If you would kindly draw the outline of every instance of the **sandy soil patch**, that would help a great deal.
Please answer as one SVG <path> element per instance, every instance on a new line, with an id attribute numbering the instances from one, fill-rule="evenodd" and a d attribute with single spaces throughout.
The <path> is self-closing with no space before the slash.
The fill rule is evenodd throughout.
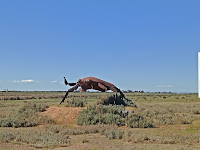
<path id="1" fill-rule="evenodd" d="M 83 108 L 81 107 L 64 107 L 53 106 L 49 107 L 45 112 L 42 112 L 42 114 L 47 116 L 51 118 L 57 122 L 57 123 L 70 124 L 76 124 L 76 119 L 81 111 L 82 111 Z"/>

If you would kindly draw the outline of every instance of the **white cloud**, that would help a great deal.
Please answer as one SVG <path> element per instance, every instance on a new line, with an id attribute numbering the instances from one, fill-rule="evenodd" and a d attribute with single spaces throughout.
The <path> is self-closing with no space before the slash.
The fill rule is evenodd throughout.
<path id="1" fill-rule="evenodd" d="M 155 87 L 160 88 L 171 88 L 175 86 L 171 85 L 158 85 Z"/>
<path id="2" fill-rule="evenodd" d="M 30 83 L 35 81 L 31 79 L 27 80 L 15 80 L 12 82 L 17 83 Z"/>
<path id="3" fill-rule="evenodd" d="M 63 82 L 55 81 L 51 81 L 51 83 L 55 84 L 56 86 L 56 84 L 63 85 L 64 83 Z"/>

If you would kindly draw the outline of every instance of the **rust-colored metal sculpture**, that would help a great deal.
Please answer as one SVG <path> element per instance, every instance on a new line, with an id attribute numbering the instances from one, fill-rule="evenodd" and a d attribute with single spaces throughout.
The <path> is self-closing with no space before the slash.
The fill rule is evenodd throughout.
<path id="1" fill-rule="evenodd" d="M 79 79 L 77 83 L 68 83 L 65 77 L 64 76 L 64 81 L 66 85 L 73 86 L 75 87 L 70 88 L 66 93 L 64 97 L 60 103 L 59 106 L 62 102 L 63 103 L 69 92 L 73 92 L 74 91 L 79 87 L 81 87 L 80 96 L 82 92 L 83 91 L 87 91 L 88 89 L 92 89 L 97 90 L 103 92 L 105 92 L 109 90 L 113 90 L 112 91 L 117 93 L 118 91 L 120 94 L 120 98 L 122 98 L 123 100 L 123 98 L 127 100 L 124 95 L 121 91 L 120 89 L 119 89 L 114 85 L 110 83 L 97 78 L 92 77 L 88 77 L 81 79 Z"/>

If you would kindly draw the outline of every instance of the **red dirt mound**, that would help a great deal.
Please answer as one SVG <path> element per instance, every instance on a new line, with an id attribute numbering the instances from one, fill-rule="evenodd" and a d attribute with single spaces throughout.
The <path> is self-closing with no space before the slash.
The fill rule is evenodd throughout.
<path id="1" fill-rule="evenodd" d="M 78 107 L 60 107 L 53 106 L 49 107 L 45 112 L 41 112 L 45 115 L 51 118 L 57 122 L 59 123 L 70 124 L 76 124 L 76 119 L 78 116 L 80 112 L 84 108 Z"/>

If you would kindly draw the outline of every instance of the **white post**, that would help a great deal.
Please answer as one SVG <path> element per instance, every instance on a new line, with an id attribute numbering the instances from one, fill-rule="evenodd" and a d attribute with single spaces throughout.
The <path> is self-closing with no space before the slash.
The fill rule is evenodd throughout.
<path id="1" fill-rule="evenodd" d="M 200 98 L 200 52 L 198 52 L 198 98 Z"/>

